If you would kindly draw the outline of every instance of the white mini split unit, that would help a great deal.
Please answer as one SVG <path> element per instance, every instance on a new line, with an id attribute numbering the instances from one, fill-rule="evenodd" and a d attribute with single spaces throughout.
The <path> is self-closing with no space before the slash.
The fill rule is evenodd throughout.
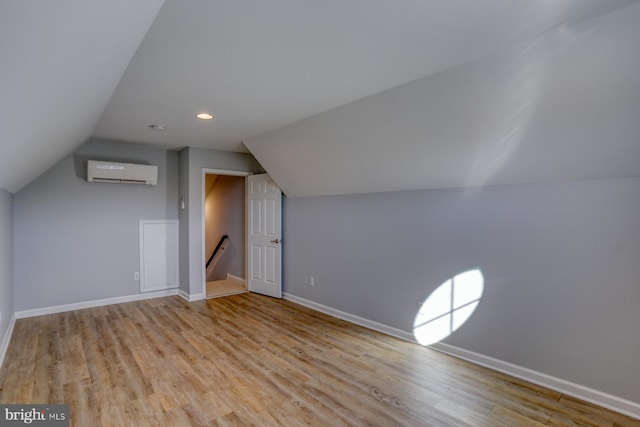
<path id="1" fill-rule="evenodd" d="M 135 184 L 142 184 L 154 186 L 157 185 L 158 170 L 158 166 L 110 162 L 89 160 L 87 167 L 87 182 L 94 182 L 116 183 Z"/>

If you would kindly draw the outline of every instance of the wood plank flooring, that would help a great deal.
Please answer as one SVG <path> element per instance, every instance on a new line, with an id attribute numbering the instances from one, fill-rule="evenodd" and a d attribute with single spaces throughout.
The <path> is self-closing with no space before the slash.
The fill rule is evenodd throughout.
<path id="1" fill-rule="evenodd" d="M 0 403 L 69 403 L 72 425 L 81 426 L 504 426 L 640 426 L 640 422 L 544 388 L 325 315 L 289 302 L 247 293 L 228 297 L 188 303 L 176 296 L 18 320 L 0 375 Z"/>

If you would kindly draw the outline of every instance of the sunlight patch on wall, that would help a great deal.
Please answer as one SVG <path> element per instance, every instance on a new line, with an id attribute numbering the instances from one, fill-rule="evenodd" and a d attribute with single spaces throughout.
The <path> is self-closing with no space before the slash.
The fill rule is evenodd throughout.
<path id="1" fill-rule="evenodd" d="M 484 290 L 484 278 L 481 270 L 476 268 L 459 274 L 446 281 L 433 291 L 420 307 L 413 324 L 413 332 L 416 339 L 421 345 L 430 345 L 438 342 L 450 335 L 466 322 L 478 306 Z"/>

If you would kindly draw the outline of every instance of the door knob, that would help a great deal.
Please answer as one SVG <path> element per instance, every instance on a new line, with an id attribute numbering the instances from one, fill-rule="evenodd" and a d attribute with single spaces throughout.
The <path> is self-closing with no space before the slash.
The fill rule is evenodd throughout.
<path id="1" fill-rule="evenodd" d="M 281 243 L 281 240 L 277 239 L 273 239 L 275 240 L 271 240 L 271 243 L 275 243 L 276 244 Z"/>

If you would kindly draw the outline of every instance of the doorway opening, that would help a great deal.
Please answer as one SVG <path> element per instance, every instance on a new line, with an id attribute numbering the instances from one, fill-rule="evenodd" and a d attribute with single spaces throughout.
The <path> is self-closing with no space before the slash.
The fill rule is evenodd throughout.
<path id="1" fill-rule="evenodd" d="M 204 244 L 205 263 L 204 280 L 204 290 L 206 298 L 213 298 L 248 292 L 245 275 L 246 267 L 246 226 L 245 213 L 246 187 L 245 180 L 246 174 L 228 174 L 232 172 L 213 170 L 203 170 Z"/>
<path id="2" fill-rule="evenodd" d="M 282 298 L 281 262 L 282 256 L 281 214 L 282 192 L 271 178 L 266 174 L 254 174 L 250 172 L 202 168 L 201 216 L 202 220 L 201 261 L 201 272 L 202 294 L 206 298 L 225 296 L 249 291 L 277 298 Z M 217 191 L 222 187 L 229 187 L 235 190 Z M 219 282 L 212 284 L 207 282 Z"/>

